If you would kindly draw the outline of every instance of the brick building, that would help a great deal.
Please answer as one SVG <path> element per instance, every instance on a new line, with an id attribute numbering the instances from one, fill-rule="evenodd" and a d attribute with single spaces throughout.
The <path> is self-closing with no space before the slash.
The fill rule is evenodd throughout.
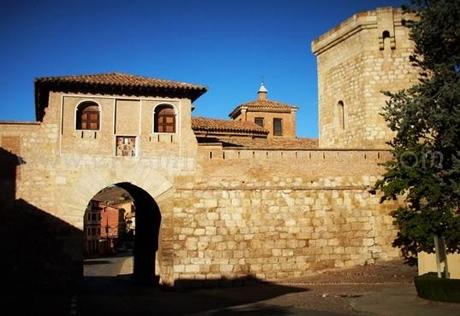
<path id="1" fill-rule="evenodd" d="M 126 236 L 130 229 L 134 229 L 133 220 L 134 222 L 135 214 L 131 198 L 124 192 L 115 187 L 110 187 L 95 195 L 90 201 L 86 210 L 84 220 L 84 234 L 85 256 L 102 256 L 117 253 L 117 248 Z"/>

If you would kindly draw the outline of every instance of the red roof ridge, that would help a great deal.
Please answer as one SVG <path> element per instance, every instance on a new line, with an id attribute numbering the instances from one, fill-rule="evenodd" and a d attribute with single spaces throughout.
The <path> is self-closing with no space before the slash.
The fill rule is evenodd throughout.
<path id="1" fill-rule="evenodd" d="M 106 73 L 99 73 L 85 74 L 71 75 L 49 76 L 35 78 L 35 82 L 39 83 L 44 81 L 47 82 L 51 81 L 56 82 L 60 81 L 73 82 L 84 82 L 96 84 L 126 85 L 136 85 L 145 86 L 163 84 L 180 85 L 185 88 L 200 89 L 207 90 L 206 86 L 197 84 L 189 83 L 181 81 L 157 78 L 120 72 L 110 72 Z M 138 80 L 138 82 L 123 82 L 122 79 L 129 79 Z M 88 82 L 87 79 L 91 79 L 91 82 Z M 144 80 L 144 82 L 139 82 L 139 80 Z M 107 81 L 103 83 L 101 80 Z M 118 77 L 120 78 L 113 78 Z"/>
<path id="2" fill-rule="evenodd" d="M 297 106 L 293 105 L 283 102 L 280 101 L 267 99 L 267 100 L 254 99 L 244 103 L 240 104 L 240 106 L 256 104 L 260 103 L 261 104 L 271 104 L 279 106 L 285 106 L 293 108 L 298 108 Z"/>
<path id="3" fill-rule="evenodd" d="M 243 107 L 245 107 L 249 110 L 255 111 L 259 111 L 263 109 L 264 111 L 283 112 L 290 112 L 293 110 L 297 110 L 298 108 L 297 106 L 289 104 L 274 100 L 268 100 L 270 99 L 264 100 L 256 99 L 241 104 L 236 107 L 232 111 L 228 116 L 234 118 L 238 114 Z"/>
<path id="4" fill-rule="evenodd" d="M 247 132 L 266 135 L 270 132 L 268 130 L 258 125 L 253 122 L 247 121 L 240 121 L 230 120 L 215 118 L 211 118 L 200 116 L 192 117 L 192 129 L 196 131 L 218 131 L 222 132 L 226 131 L 235 132 Z"/>

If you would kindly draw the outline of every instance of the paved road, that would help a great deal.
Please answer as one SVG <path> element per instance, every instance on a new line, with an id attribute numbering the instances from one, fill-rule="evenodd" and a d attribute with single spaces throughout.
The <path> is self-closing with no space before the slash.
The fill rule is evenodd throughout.
<path id="1" fill-rule="evenodd" d="M 84 277 L 116 277 L 120 272 L 122 268 L 123 262 L 130 259 L 130 255 L 119 255 L 121 256 L 107 257 L 103 258 L 85 259 L 84 262 Z"/>
<path id="2" fill-rule="evenodd" d="M 246 285 L 237 287 L 205 289 L 172 290 L 136 285 L 126 276 L 117 276 L 127 258 L 121 257 L 95 259 L 86 262 L 85 269 L 86 276 L 81 290 L 77 298 L 77 315 L 124 315 L 232 315 L 236 314 L 255 315 L 304 315 L 333 316 L 360 315 L 393 315 L 397 316 L 460 315 L 460 304 L 450 304 L 431 302 L 417 298 L 412 284 L 408 283 L 394 284 L 344 284 L 340 285 L 300 284 L 295 285 L 267 283 Z"/>

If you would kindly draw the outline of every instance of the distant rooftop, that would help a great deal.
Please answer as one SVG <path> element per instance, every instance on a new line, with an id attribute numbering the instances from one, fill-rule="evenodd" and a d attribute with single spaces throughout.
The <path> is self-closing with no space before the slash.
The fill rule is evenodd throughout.
<path id="1" fill-rule="evenodd" d="M 196 134 L 217 134 L 215 133 L 224 134 L 252 134 L 255 136 L 259 136 L 266 137 L 269 131 L 253 122 L 244 121 L 240 121 L 217 119 L 202 117 L 192 117 L 192 128 Z"/>
<path id="2" fill-rule="evenodd" d="M 264 138 L 234 137 L 216 136 L 218 137 L 204 138 L 197 137 L 199 143 L 203 144 L 210 143 L 220 143 L 225 148 L 255 149 L 260 150 L 297 150 L 314 149 L 318 148 L 318 139 L 312 138 L 303 138 L 285 139 L 281 138 L 277 139 L 269 138 L 270 139 Z"/>
<path id="3" fill-rule="evenodd" d="M 262 82 L 257 94 L 258 94 L 258 99 L 241 104 L 236 107 L 228 116 L 234 119 L 240 114 L 242 109 L 253 112 L 264 112 L 289 113 L 293 110 L 297 110 L 298 108 L 297 106 L 270 100 L 267 97 L 268 91 Z"/>

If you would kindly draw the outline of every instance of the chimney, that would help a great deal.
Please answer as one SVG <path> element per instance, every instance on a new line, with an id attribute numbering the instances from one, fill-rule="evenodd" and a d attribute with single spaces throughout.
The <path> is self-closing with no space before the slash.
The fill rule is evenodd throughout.
<path id="1" fill-rule="evenodd" d="M 260 87 L 257 93 L 258 93 L 258 99 L 262 101 L 267 100 L 267 95 L 268 91 L 265 87 L 263 82 L 262 82 Z"/>

